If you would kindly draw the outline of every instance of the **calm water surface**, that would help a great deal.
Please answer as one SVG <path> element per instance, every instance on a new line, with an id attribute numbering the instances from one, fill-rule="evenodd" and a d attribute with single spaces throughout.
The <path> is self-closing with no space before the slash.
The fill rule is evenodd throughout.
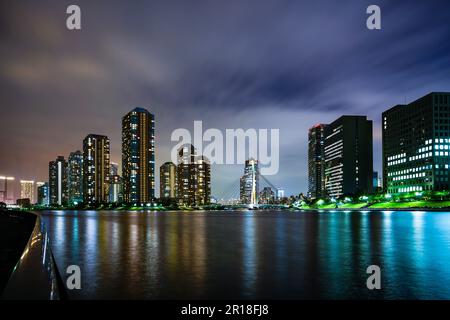
<path id="1" fill-rule="evenodd" d="M 53 253 L 62 274 L 68 265 L 80 265 L 82 273 L 82 290 L 68 292 L 71 299 L 183 299 L 188 298 L 233 299 L 318 299 L 370 298 L 399 299 L 450 299 L 450 212 L 278 212 L 274 211 L 246 212 L 133 212 L 56 211 L 41 213 L 49 229 Z M 382 290 L 371 291 L 366 288 L 366 267 L 374 263 L 382 268 Z"/>

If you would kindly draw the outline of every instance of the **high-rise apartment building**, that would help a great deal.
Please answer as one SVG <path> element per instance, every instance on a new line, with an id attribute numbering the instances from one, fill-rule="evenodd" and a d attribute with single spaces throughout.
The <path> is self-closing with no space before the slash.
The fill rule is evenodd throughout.
<path id="1" fill-rule="evenodd" d="M 308 136 L 308 196 L 312 199 L 322 198 L 326 196 L 325 183 L 325 154 L 324 150 L 325 136 L 325 132 L 326 124 L 317 124 L 309 129 Z"/>
<path id="2" fill-rule="evenodd" d="M 254 159 L 250 159 L 245 161 L 244 174 L 240 180 L 240 199 L 241 203 L 246 204 L 258 204 L 259 192 L 259 176 L 258 161 Z"/>
<path id="3" fill-rule="evenodd" d="M 109 198 L 110 168 L 110 143 L 108 137 L 103 135 L 89 134 L 83 141 L 83 198 L 85 204 L 96 204 L 108 202 Z"/>
<path id="4" fill-rule="evenodd" d="M 38 199 L 37 203 L 40 205 L 44 206 L 48 206 L 49 204 L 49 184 L 46 182 L 37 182 L 37 199 Z"/>
<path id="5" fill-rule="evenodd" d="M 449 190 L 450 184 L 450 92 L 432 92 L 406 105 L 397 105 L 382 113 L 382 137 L 383 159 L 383 188 L 385 192 L 394 194 L 412 192 Z"/>
<path id="6" fill-rule="evenodd" d="M 154 198 L 155 164 L 155 154 L 154 115 L 145 109 L 141 108 L 135 108 L 123 117 L 122 122 L 122 167 L 123 187 L 124 201 L 127 203 L 133 203 L 140 204 L 152 202 Z"/>
<path id="7" fill-rule="evenodd" d="M 373 167 L 372 128 L 372 121 L 368 120 L 366 116 L 343 116 L 326 126 L 325 131 L 324 153 L 325 159 L 325 187 L 327 196 L 335 198 L 345 195 L 355 195 L 372 192 Z"/>
<path id="8" fill-rule="evenodd" d="M 211 200 L 210 170 L 211 170 L 209 161 L 204 155 L 200 155 L 196 157 L 195 166 L 195 180 L 196 184 L 195 195 L 195 205 L 205 205 L 210 204 Z"/>
<path id="9" fill-rule="evenodd" d="M 78 150 L 69 154 L 68 161 L 67 183 L 68 187 L 68 198 L 69 204 L 77 204 L 83 202 L 83 156 L 82 152 Z"/>
<path id="10" fill-rule="evenodd" d="M 20 183 L 20 198 L 23 199 L 29 199 L 30 203 L 33 204 L 35 203 L 35 181 L 29 180 L 21 180 Z"/>
<path id="11" fill-rule="evenodd" d="M 171 162 L 165 162 L 160 168 L 160 198 L 170 198 L 174 199 L 177 198 L 177 168 L 175 164 Z"/>
<path id="12" fill-rule="evenodd" d="M 67 205 L 67 162 L 63 156 L 58 156 L 55 161 L 49 162 L 49 197 L 50 205 Z"/>
<path id="13" fill-rule="evenodd" d="M 190 206 L 202 205 L 209 204 L 211 195 L 210 178 L 210 163 L 204 156 L 196 154 L 196 150 L 193 145 L 185 145 L 178 150 L 177 179 L 177 195 L 180 204 Z"/>

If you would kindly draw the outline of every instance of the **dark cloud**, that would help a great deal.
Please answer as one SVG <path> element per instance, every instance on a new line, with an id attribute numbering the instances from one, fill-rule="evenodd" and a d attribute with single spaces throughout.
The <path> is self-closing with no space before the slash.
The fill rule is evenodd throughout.
<path id="1" fill-rule="evenodd" d="M 71 1 L 41 1 L 7 0 L 0 3 L 0 75 L 1 109 L 0 148 L 1 152 L 0 173 L 25 178 L 46 179 L 48 161 L 57 156 L 81 148 L 81 140 L 87 133 L 103 133 L 109 135 L 112 141 L 113 161 L 120 162 L 120 120 L 123 114 L 137 106 L 146 107 L 157 115 L 157 165 L 169 159 L 171 130 L 181 127 L 192 128 L 193 120 L 204 120 L 204 127 L 231 128 L 281 128 L 281 171 L 273 180 L 286 188 L 290 194 L 306 190 L 306 137 L 308 127 L 317 122 L 328 122 L 342 114 L 366 114 L 375 121 L 375 168 L 381 170 L 379 119 L 382 111 L 395 104 L 411 101 L 430 91 L 448 91 L 450 87 L 448 72 L 450 68 L 450 4 L 446 1 L 376 1 L 382 10 L 382 31 L 370 31 L 365 28 L 365 10 L 371 1 L 218 1 L 76 1 L 82 8 L 82 32 L 71 32 L 65 29 L 65 10 Z M 213 193 L 224 193 L 225 185 L 241 173 L 242 167 L 214 167 Z"/>

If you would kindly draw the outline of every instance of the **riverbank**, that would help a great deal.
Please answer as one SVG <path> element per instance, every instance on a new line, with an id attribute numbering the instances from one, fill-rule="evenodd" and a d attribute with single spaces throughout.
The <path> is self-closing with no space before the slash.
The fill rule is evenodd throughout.
<path id="1" fill-rule="evenodd" d="M 413 201 L 397 202 L 391 201 L 389 202 L 383 202 L 369 203 L 365 202 L 361 203 L 344 203 L 338 204 L 334 203 L 321 205 L 316 205 L 310 206 L 306 205 L 298 207 L 299 209 L 306 210 L 374 210 L 423 210 L 442 211 L 446 211 L 450 210 L 450 201 Z"/>

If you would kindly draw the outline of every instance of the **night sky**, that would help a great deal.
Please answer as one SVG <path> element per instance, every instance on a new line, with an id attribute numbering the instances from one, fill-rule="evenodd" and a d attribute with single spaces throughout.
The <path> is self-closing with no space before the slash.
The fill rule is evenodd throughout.
<path id="1" fill-rule="evenodd" d="M 121 163 L 121 117 L 134 107 L 145 107 L 156 116 L 156 157 L 157 185 L 159 190 L 159 166 L 170 158 L 170 151 L 175 142 L 170 142 L 170 133 L 177 128 L 193 129 L 193 120 L 202 120 L 204 128 L 280 128 L 280 172 L 269 178 L 274 184 L 285 188 L 288 195 L 307 191 L 307 131 L 313 124 L 330 122 L 342 114 L 367 115 L 374 123 L 374 169 L 381 171 L 381 112 L 397 104 L 412 101 L 431 91 L 450 91 L 450 1 L 317 1 L 248 0 L 166 1 L 45 1 L 1 0 L 0 7 L 0 175 L 11 175 L 19 179 L 48 180 L 48 161 L 81 148 L 82 139 L 89 133 L 105 134 L 111 138 L 112 160 Z M 237 182 L 244 169 L 241 165 L 212 167 L 212 194 L 217 196 L 225 195 L 232 184 Z M 78 4 L 82 11 L 82 31 L 66 30 L 66 9 L 69 4 Z M 371 4 L 380 5 L 382 12 L 382 30 L 371 31 L 366 28 L 366 7 Z"/>

